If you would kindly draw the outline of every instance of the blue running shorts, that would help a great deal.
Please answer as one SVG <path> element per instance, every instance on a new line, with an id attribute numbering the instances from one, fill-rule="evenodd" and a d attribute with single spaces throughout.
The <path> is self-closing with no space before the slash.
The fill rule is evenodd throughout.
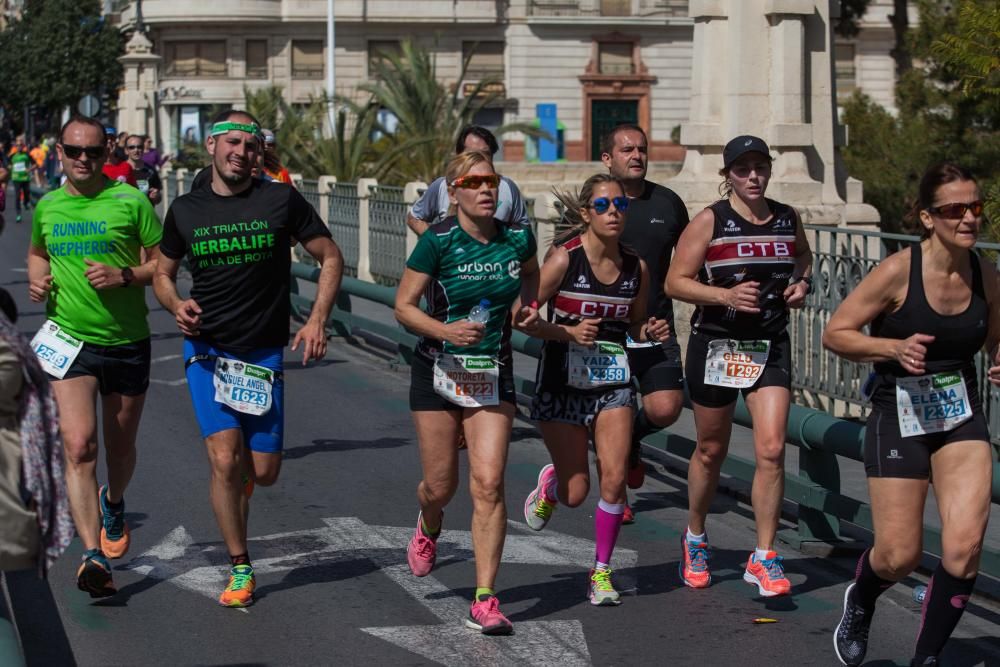
<path id="1" fill-rule="evenodd" d="M 227 429 L 241 429 L 245 444 L 250 450 L 265 453 L 277 453 L 283 449 L 283 380 L 279 375 L 273 384 L 271 409 L 263 415 L 253 415 L 242 413 L 215 400 L 213 377 L 216 357 L 230 358 L 265 367 L 278 373 L 283 372 L 283 348 L 265 348 L 238 355 L 222 350 L 202 341 L 184 338 L 183 355 L 186 362 L 186 377 L 195 413 L 203 439 Z"/>

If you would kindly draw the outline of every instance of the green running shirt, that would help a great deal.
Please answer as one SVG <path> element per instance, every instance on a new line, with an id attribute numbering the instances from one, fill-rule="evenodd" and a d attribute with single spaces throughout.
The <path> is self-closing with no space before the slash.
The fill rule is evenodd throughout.
<path id="1" fill-rule="evenodd" d="M 11 175 L 12 182 L 23 182 L 30 181 L 30 168 L 33 162 L 27 153 L 17 152 L 10 157 Z"/>
<path id="2" fill-rule="evenodd" d="M 47 316 L 74 337 L 89 343 L 104 346 L 116 346 L 149 338 L 144 286 L 138 285 L 101 290 L 93 288 L 84 274 L 87 269 L 86 259 L 118 268 L 138 266 L 141 262 L 140 248 L 158 245 L 162 235 L 162 227 L 148 198 L 133 186 L 106 179 L 104 190 L 92 197 L 70 195 L 64 186 L 45 195 L 38 203 L 33 220 L 32 246 L 47 251 L 54 283 L 46 306 Z"/>
<path id="3" fill-rule="evenodd" d="M 510 326 L 509 310 L 520 294 L 520 265 L 536 255 L 536 241 L 529 227 L 496 222 L 499 233 L 485 245 L 468 235 L 454 216 L 433 225 L 422 235 L 407 262 L 408 268 L 432 277 L 426 296 L 429 315 L 442 322 L 447 323 L 467 318 L 471 309 L 485 299 L 490 301 L 490 314 L 484 338 L 475 346 L 457 347 L 444 341 L 421 338 L 417 350 L 430 358 L 437 351 L 462 354 L 477 354 L 501 357 L 509 352 Z"/>

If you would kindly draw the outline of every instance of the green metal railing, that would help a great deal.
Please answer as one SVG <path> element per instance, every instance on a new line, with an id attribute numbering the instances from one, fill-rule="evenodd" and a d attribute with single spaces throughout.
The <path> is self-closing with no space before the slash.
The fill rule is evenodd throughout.
<path id="1" fill-rule="evenodd" d="M 369 246 L 370 270 L 375 282 L 384 285 L 396 285 L 401 277 L 406 260 L 406 239 L 407 227 L 405 223 L 407 207 L 404 201 L 404 188 L 379 185 L 369 187 Z"/>
<path id="2" fill-rule="evenodd" d="M 341 250 L 344 258 L 344 271 L 346 276 L 356 276 L 359 262 L 360 248 L 359 221 L 359 198 L 357 194 L 357 185 L 353 183 L 334 183 L 329 197 L 328 220 L 330 231 Z"/>
<path id="3" fill-rule="evenodd" d="M 793 387 L 804 394 L 803 398 L 808 401 L 811 394 L 842 401 L 860 415 L 865 415 L 869 406 L 860 398 L 860 388 L 871 370 L 870 365 L 849 362 L 825 350 L 821 341 L 823 331 L 835 309 L 869 272 L 890 254 L 920 240 L 917 236 L 855 230 L 819 225 L 804 225 L 813 254 L 814 291 L 807 299 L 805 309 L 791 311 L 789 332 L 793 343 Z M 987 398 L 984 407 L 988 417 L 993 444 L 1000 447 L 1000 392 L 985 380 L 985 374 L 980 372 L 981 389 Z M 1000 249 L 1000 243 L 979 243 L 976 249 L 994 256 Z M 985 354 L 980 354 L 978 363 L 981 369 L 988 363 Z"/>
<path id="4" fill-rule="evenodd" d="M 842 495 L 839 456 L 856 461 L 863 461 L 864 427 L 860 424 L 835 418 L 826 413 L 792 404 L 788 421 L 787 442 L 799 448 L 799 472 L 785 472 L 785 498 L 798 504 L 798 528 L 795 535 L 786 537 L 789 541 L 838 543 L 842 541 L 841 521 L 872 531 L 872 519 L 869 505 L 864 500 Z M 359 330 L 368 331 L 396 344 L 400 358 L 408 362 L 417 337 L 398 326 L 353 314 L 350 310 L 349 299 L 358 298 L 394 307 L 395 289 L 345 277 L 341 289 L 341 297 L 331 316 L 330 324 L 339 334 L 348 336 Z M 697 443 L 690 439 L 665 430 L 645 438 L 642 443 L 676 457 L 679 464 L 688 461 Z M 754 461 L 730 453 L 723 464 L 722 473 L 748 483 L 752 481 L 755 468 Z M 542 342 L 515 331 L 511 340 L 515 350 L 536 358 L 540 356 Z M 993 577 L 1000 577 L 1000 552 L 984 546 L 980 567 L 982 572 Z M 925 549 L 932 553 L 941 554 L 940 530 L 925 525 Z M 301 265 L 292 265 L 292 277 L 317 282 L 320 269 Z M 741 396 L 736 407 L 734 423 L 746 427 L 753 427 L 750 416 Z M 1000 503 L 1000 463 L 994 461 L 992 503 Z M 534 393 L 534 381 L 518 376 L 515 381 L 519 393 L 529 395 Z M 294 294 L 292 303 L 300 314 L 307 313 L 311 307 L 311 300 Z"/>

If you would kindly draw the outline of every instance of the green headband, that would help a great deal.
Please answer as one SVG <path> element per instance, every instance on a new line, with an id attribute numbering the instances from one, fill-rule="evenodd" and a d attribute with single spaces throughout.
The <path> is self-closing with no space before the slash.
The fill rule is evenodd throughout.
<path id="1" fill-rule="evenodd" d="M 211 137 L 226 133 L 232 130 L 237 130 L 256 135 L 260 134 L 260 129 L 256 124 L 250 123 L 240 123 L 228 121 L 214 123 L 211 133 Z"/>

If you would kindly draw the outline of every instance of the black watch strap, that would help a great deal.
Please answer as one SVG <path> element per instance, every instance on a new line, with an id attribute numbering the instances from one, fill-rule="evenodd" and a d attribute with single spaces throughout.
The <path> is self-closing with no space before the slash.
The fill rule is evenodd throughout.
<path id="1" fill-rule="evenodd" d="M 131 267 L 124 267 L 121 271 L 121 275 L 123 282 L 123 287 L 127 287 L 133 282 L 134 278 L 134 273 Z"/>

